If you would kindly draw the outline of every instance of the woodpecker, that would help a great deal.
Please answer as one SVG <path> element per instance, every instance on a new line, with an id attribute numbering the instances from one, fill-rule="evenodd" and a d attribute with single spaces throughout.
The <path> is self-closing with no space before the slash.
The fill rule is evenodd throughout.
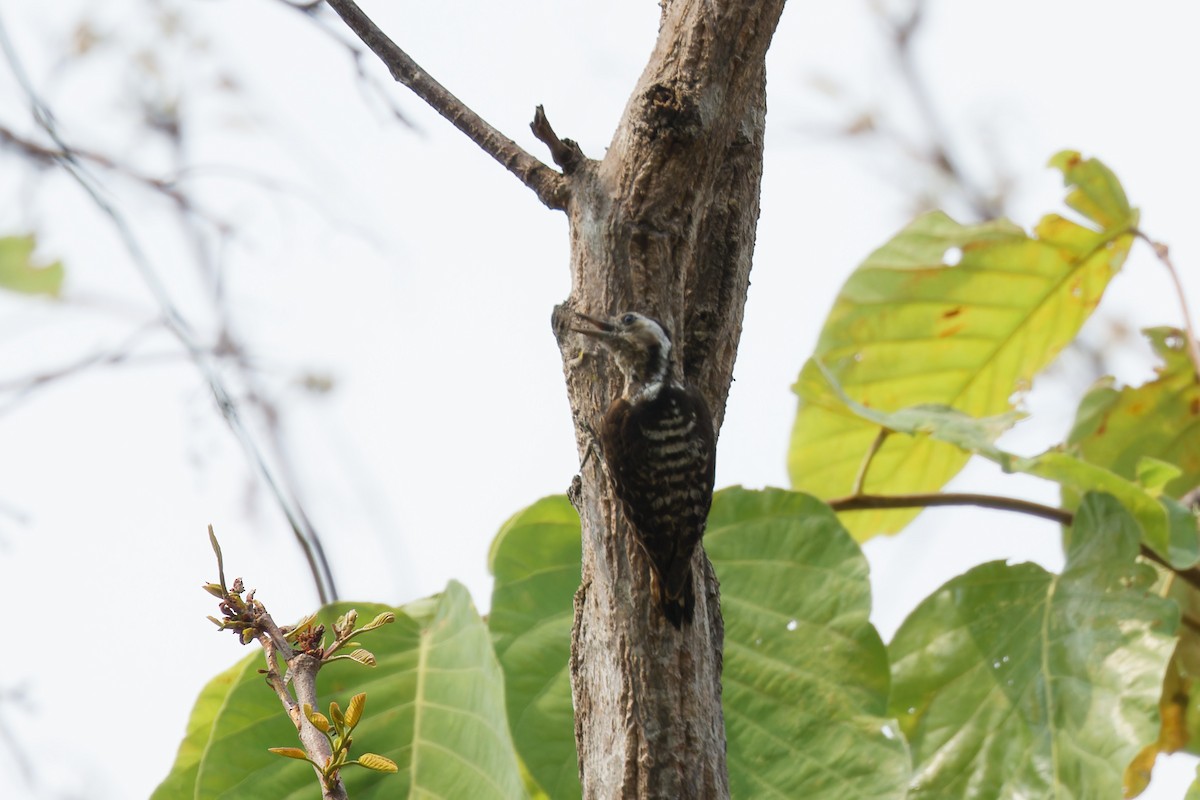
<path id="1" fill-rule="evenodd" d="M 694 602 L 692 556 L 704 533 L 713 492 L 715 468 L 715 440 L 711 414 L 701 393 L 675 379 L 672 343 L 662 324 L 646 315 L 626 311 L 607 321 L 576 313 L 589 326 L 570 329 L 597 339 L 610 353 L 624 376 L 624 389 L 604 414 L 599 431 L 600 449 L 616 495 L 650 566 L 653 593 L 665 617 L 678 629 L 693 618 Z"/>

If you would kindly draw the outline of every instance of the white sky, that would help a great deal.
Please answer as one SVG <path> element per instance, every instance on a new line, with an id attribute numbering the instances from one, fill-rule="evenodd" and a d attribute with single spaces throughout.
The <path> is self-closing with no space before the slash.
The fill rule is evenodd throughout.
<path id="1" fill-rule="evenodd" d="M 488 603 L 487 544 L 505 518 L 541 496 L 565 490 L 575 470 L 574 441 L 548 314 L 568 291 L 566 222 L 401 88 L 388 90 L 421 132 L 399 126 L 359 90 L 346 53 L 304 19 L 273 2 L 0 0 L 0 19 L 70 142 L 151 172 L 171 165 L 171 154 L 136 124 L 146 84 L 130 67 L 129 52 L 148 49 L 167 93 L 182 84 L 192 187 L 207 214 L 237 223 L 242 234 L 222 252 L 233 326 L 286 404 L 285 424 L 309 511 L 326 541 L 344 598 L 400 602 L 439 591 L 451 577 L 466 582 L 481 609 Z M 136 350 L 166 361 L 96 370 L 51 385 L 15 407 L 0 408 L 0 602 L 9 612 L 8 656 L 0 666 L 0 692 L 22 691 L 22 703 L 0 703 L 0 714 L 35 759 L 34 797 L 133 798 L 147 795 L 168 770 L 194 696 L 206 679 L 245 653 L 206 621 L 212 601 L 197 587 L 216 575 L 204 528 L 214 523 L 232 574 L 243 575 L 280 619 L 296 618 L 317 603 L 303 564 L 269 496 L 250 490 L 252 476 L 194 369 L 160 331 Z M 1064 146 L 1103 158 L 1121 177 L 1150 234 L 1169 243 L 1192 298 L 1200 297 L 1193 83 L 1200 70 L 1196 6 L 1166 1 L 1021 0 L 1007 3 L 935 2 L 918 44 L 922 68 L 965 162 L 986 178 L 993 150 L 1017 183 L 1012 216 L 1025 227 L 1061 205 L 1061 183 L 1043 163 Z M 908 220 L 913 175 L 887 150 L 813 135 L 869 104 L 907 108 L 866 1 L 790 4 L 770 54 L 767 159 L 757 253 L 743 338 L 719 453 L 718 485 L 786 485 L 785 450 L 796 401 L 789 390 L 841 282 L 858 261 Z M 600 157 L 657 33 L 655 2 L 379 2 L 363 6 L 419 63 L 499 128 L 542 157 L 526 126 L 541 102 L 558 132 Z M 38 230 L 42 255 L 66 260 L 68 304 L 54 305 L 0 296 L 0 383 L 118 345 L 155 311 L 152 299 L 106 221 L 60 173 L 31 173 L 8 150 L 0 154 L 0 234 Z M 902 536 L 867 544 L 878 604 L 875 619 L 886 638 L 924 594 L 974 564 L 998 558 L 1060 565 L 1056 528 L 992 511 L 929 513 Z M 212 310 L 172 209 L 124 180 L 105 178 L 174 298 L 203 336 L 213 330 Z M 1130 327 L 1179 322 L 1176 302 L 1158 264 L 1140 247 L 1101 308 Z M 1034 417 L 1006 443 L 1031 453 L 1063 437 L 1088 376 L 1076 361 L 1057 369 L 1027 400 Z M 953 485 L 1056 501 L 1054 487 L 980 466 Z M 59 63 L 76 23 L 86 17 L 105 38 L 81 69 Z M 23 98 L 7 69 L 0 69 L 0 126 L 32 131 Z M 1146 798 L 1181 798 L 1196 760 L 1175 757 Z M 1150 373 L 1149 351 L 1134 342 L 1110 353 L 1124 380 L 1141 381 Z M 293 377 L 307 369 L 334 377 L 335 392 L 313 400 L 294 388 Z M 150 21 L 146 5 L 178 11 L 185 34 L 166 40 Z M 845 90 L 839 103 L 812 89 L 814 75 L 832 76 Z M 0 786 L 22 785 L 14 762 L 0 749 Z M 268 175 L 290 189 L 268 192 L 245 176 Z M 222 74 L 236 78 L 236 92 L 212 88 Z"/>

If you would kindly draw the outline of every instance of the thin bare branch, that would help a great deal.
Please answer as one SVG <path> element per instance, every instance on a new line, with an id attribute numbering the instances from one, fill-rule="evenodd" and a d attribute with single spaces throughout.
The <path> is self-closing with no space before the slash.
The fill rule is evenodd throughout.
<path id="1" fill-rule="evenodd" d="M 326 603 L 336 599 L 337 593 L 330 566 L 324 555 L 318 535 L 306 518 L 297 511 L 299 504 L 296 498 L 286 493 L 277 480 L 257 442 L 241 418 L 237 405 L 225 383 L 213 356 L 200 342 L 191 326 L 175 304 L 127 219 L 106 197 L 101 183 L 92 175 L 85 161 L 59 134 L 53 113 L 35 89 L 8 35 L 4 23 L 0 19 L 0 47 L 29 104 L 33 118 L 54 144 L 54 148 L 45 148 L 48 157 L 77 183 L 92 202 L 110 222 L 158 306 L 163 323 L 182 345 L 203 376 L 218 407 L 231 431 L 275 497 L 309 565 L 321 602 Z"/>
<path id="2" fill-rule="evenodd" d="M 390 93 L 390 87 L 374 78 L 365 68 L 364 59 L 368 52 L 344 38 L 342 34 L 326 23 L 321 11 L 325 8 L 325 0 L 308 0 L 304 3 L 297 0 L 279 0 L 286 6 L 305 15 L 316 23 L 317 27 L 344 48 L 351 59 L 360 81 L 359 86 L 365 98 L 372 96 L 383 103 L 394 118 L 406 127 L 415 131 L 419 130 L 417 126 L 394 100 Z"/>
<path id="3" fill-rule="evenodd" d="M 530 124 L 531 130 L 537 139 L 547 145 L 556 164 L 562 168 L 565 174 L 571 174 L 585 158 L 579 145 L 571 139 L 560 139 L 551 126 L 542 106 L 538 105 L 535 110 L 534 120 Z"/>
<path id="4" fill-rule="evenodd" d="M 1174 266 L 1169 254 L 1169 249 L 1167 245 L 1153 240 L 1139 229 L 1136 235 L 1151 246 L 1156 256 L 1166 268 L 1175 288 L 1176 293 L 1181 309 L 1184 325 L 1187 351 L 1193 367 L 1197 380 L 1200 380 L 1200 349 L 1185 293 L 1181 280 Z"/>
<path id="5" fill-rule="evenodd" d="M 21 779 L 32 795 L 38 788 L 38 779 L 30 756 L 20 734 L 20 726 L 10 724 L 5 714 L 7 706 L 11 706 L 14 701 L 20 701 L 24 699 L 20 690 L 0 689 L 0 742 L 9 752 L 12 762 L 16 764 Z M 10 780 L 5 783 L 12 789 L 19 788 L 19 784 Z"/>
<path id="6" fill-rule="evenodd" d="M 913 44 L 915 36 L 924 20 L 926 8 L 924 0 L 915 0 L 909 14 L 901 20 L 890 22 L 892 39 L 900 74 L 911 97 L 928 136 L 930 149 L 928 160 L 957 186 L 974 214 L 983 220 L 998 218 L 1003 212 L 1003 198 L 990 195 L 979 187 L 955 155 L 953 142 L 944 125 L 926 82 L 917 64 Z"/>
<path id="7" fill-rule="evenodd" d="M 395 80 L 412 90 L 417 96 L 457 128 L 532 190 L 547 207 L 558 210 L 565 209 L 568 196 L 567 184 L 562 174 L 550 168 L 492 126 L 428 74 L 375 24 L 352 0 L 328 0 L 329 4 L 350 28 L 381 60 L 388 68 Z"/>
<path id="8" fill-rule="evenodd" d="M 148 332 L 156 328 L 158 323 L 151 323 L 138 329 L 122 343 L 113 349 L 88 354 L 67 364 L 16 378 L 0 379 L 0 393 L 10 393 L 0 406 L 0 416 L 7 415 L 30 399 L 36 392 L 65 380 L 78 376 L 95 367 L 140 366 L 151 364 L 177 361 L 185 356 L 176 350 L 135 355 L 133 351 L 137 342 Z"/>

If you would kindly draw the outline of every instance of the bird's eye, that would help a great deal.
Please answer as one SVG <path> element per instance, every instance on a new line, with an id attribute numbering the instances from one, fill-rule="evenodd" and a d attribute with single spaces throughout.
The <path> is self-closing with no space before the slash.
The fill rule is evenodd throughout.
<path id="1" fill-rule="evenodd" d="M 630 313 L 623 315 L 621 323 L 625 325 L 632 325 L 635 321 L 636 318 L 634 314 Z"/>

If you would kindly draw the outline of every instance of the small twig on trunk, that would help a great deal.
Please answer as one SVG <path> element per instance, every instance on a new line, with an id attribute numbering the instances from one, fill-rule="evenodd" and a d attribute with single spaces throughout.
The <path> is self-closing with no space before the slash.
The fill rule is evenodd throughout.
<path id="1" fill-rule="evenodd" d="M 585 158 L 579 145 L 571 139 L 560 139 L 553 129 L 546 116 L 542 105 L 537 105 L 534 118 L 530 125 L 531 130 L 537 139 L 547 145 L 556 164 L 562 168 L 565 174 L 571 174 Z"/>
<path id="2" fill-rule="evenodd" d="M 1136 235 L 1148 244 L 1153 250 L 1156 256 L 1166 268 L 1175 288 L 1177 297 L 1179 301 L 1183 318 L 1187 352 L 1192 363 L 1197 380 L 1200 380 L 1200 347 L 1192 321 L 1189 307 L 1181 280 L 1170 257 L 1168 246 L 1152 239 L 1141 230 L 1137 230 Z"/>
<path id="3" fill-rule="evenodd" d="M 364 44 L 374 52 L 388 68 L 395 80 L 412 90 L 417 96 L 457 128 L 534 192 L 542 203 L 552 209 L 564 210 L 567 202 L 567 185 L 562 175 L 546 165 L 496 129 L 429 75 L 370 19 L 353 0 L 327 0 L 329 4 Z"/>

